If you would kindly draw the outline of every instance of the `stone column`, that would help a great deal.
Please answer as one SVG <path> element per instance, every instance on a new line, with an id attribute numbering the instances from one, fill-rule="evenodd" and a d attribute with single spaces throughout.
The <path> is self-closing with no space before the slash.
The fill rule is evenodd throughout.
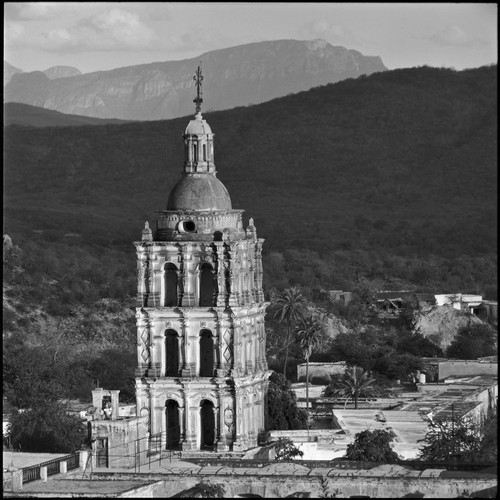
<path id="1" fill-rule="evenodd" d="M 245 369 L 244 361 L 245 363 L 244 355 L 245 347 L 243 343 L 243 334 L 241 326 L 241 320 L 238 318 L 233 318 L 233 337 L 232 341 L 233 353 L 233 363 L 232 376 L 241 376 Z"/>
<path id="2" fill-rule="evenodd" d="M 149 269 L 149 259 L 145 249 L 137 250 L 137 294 L 138 292 L 137 301 L 137 307 L 148 307 L 149 284 L 148 279 Z"/>
<path id="3" fill-rule="evenodd" d="M 213 446 L 214 444 L 214 448 L 216 451 L 221 435 L 220 419 L 219 417 L 220 411 L 219 406 L 214 406 L 213 408 L 214 420 L 214 441 Z"/>
<path id="4" fill-rule="evenodd" d="M 185 345 L 184 336 L 183 332 L 178 332 L 178 353 L 179 351 L 178 358 L 178 374 L 176 375 L 182 375 L 182 369 L 184 368 L 185 364 Z"/>
<path id="5" fill-rule="evenodd" d="M 156 397 L 154 393 L 154 390 L 150 390 L 149 393 L 150 422 L 150 429 L 151 435 L 155 435 L 162 432 L 161 417 L 161 413 L 159 419 L 158 417 L 159 411 L 157 405 Z M 160 409 L 161 412 L 161 406 Z M 157 421 L 160 420 L 160 422 Z"/>
<path id="6" fill-rule="evenodd" d="M 234 250 L 227 250 L 228 258 L 227 266 L 228 278 L 228 285 L 229 289 L 228 300 L 228 305 L 233 307 L 239 305 L 238 299 L 237 282 L 236 283 L 238 274 L 237 265 L 235 259 L 237 255 Z"/>
<path id="7" fill-rule="evenodd" d="M 225 272 L 225 259 L 224 257 L 225 251 L 223 242 L 214 242 L 214 245 L 216 245 L 217 268 L 218 293 L 216 302 L 216 306 L 221 307 L 225 307 L 227 300 L 227 292 Z"/>
<path id="8" fill-rule="evenodd" d="M 150 326 L 150 360 L 151 368 L 148 372 L 148 376 L 157 377 L 161 376 L 162 358 L 162 346 L 161 344 L 164 337 L 163 333 L 158 334 L 158 330 L 164 325 L 156 323 Z"/>
<path id="9" fill-rule="evenodd" d="M 193 346 L 194 340 L 190 335 L 189 318 L 185 316 L 181 320 L 182 325 L 183 329 L 184 345 L 185 354 L 184 363 L 181 372 L 181 377 L 190 377 L 195 375 L 196 360 L 193 354 L 193 349 L 197 346 Z"/>
<path id="10" fill-rule="evenodd" d="M 41 466 L 40 469 L 40 477 L 41 481 L 47 481 L 47 466 Z"/>
<path id="11" fill-rule="evenodd" d="M 153 307 L 162 307 L 161 298 L 161 288 L 162 290 L 161 282 L 163 273 L 163 269 L 158 269 L 156 262 L 151 262 L 150 267 L 149 280 L 150 284 L 149 297 L 152 302 Z"/>
<path id="12" fill-rule="evenodd" d="M 262 239 L 258 239 L 256 244 L 255 251 L 255 255 L 256 263 L 255 268 L 258 302 L 264 302 L 264 295 L 262 287 L 263 278 L 262 257 L 262 247 L 264 240 Z"/>
<path id="13" fill-rule="evenodd" d="M 235 410 L 235 440 L 233 444 L 233 451 L 241 451 L 243 448 L 244 426 L 243 401 L 244 391 L 240 388 L 236 388 L 235 391 L 236 395 Z"/>
<path id="14" fill-rule="evenodd" d="M 188 243 L 181 245 L 182 251 L 182 265 L 183 287 L 183 295 L 182 299 L 181 306 L 186 307 L 191 307 L 195 306 L 195 289 L 193 285 L 193 271 L 192 267 L 193 263 L 191 250 L 192 245 Z"/>
<path id="15" fill-rule="evenodd" d="M 186 429 L 185 416 L 185 410 L 184 406 L 180 406 L 179 409 L 179 414 L 180 434 L 180 442 L 183 443 L 185 442 L 186 434 L 185 427 Z"/>

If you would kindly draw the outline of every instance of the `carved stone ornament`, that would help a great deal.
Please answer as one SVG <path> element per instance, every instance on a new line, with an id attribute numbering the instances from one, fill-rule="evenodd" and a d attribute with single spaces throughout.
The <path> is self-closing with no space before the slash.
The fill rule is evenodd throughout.
<path id="1" fill-rule="evenodd" d="M 226 425 L 226 426 L 230 427 L 234 421 L 234 413 L 232 409 L 228 407 L 227 406 L 224 412 L 224 421 Z"/>
<path id="2" fill-rule="evenodd" d="M 141 417 L 147 417 L 147 424 L 149 427 L 150 421 L 150 412 L 149 408 L 145 407 L 142 407 L 139 413 Z"/>

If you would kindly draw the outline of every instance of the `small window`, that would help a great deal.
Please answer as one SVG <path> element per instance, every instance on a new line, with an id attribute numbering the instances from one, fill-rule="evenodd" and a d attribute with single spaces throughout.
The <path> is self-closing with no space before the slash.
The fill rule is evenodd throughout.
<path id="1" fill-rule="evenodd" d="M 194 233 L 196 230 L 196 225 L 194 221 L 190 220 L 185 220 L 187 221 L 181 221 L 178 226 L 178 228 L 179 232 L 184 233 Z"/>

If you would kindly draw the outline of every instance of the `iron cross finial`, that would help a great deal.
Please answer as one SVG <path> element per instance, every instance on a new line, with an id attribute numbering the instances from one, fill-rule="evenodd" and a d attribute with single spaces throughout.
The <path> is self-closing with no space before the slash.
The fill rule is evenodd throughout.
<path id="1" fill-rule="evenodd" d="M 201 66 L 201 61 L 200 64 L 197 69 L 195 76 L 192 78 L 194 79 L 196 83 L 195 84 L 197 88 L 197 95 L 195 99 L 193 101 L 196 105 L 196 113 L 202 112 L 201 111 L 201 103 L 203 102 L 202 95 L 202 82 L 204 78 L 202 75 Z"/>

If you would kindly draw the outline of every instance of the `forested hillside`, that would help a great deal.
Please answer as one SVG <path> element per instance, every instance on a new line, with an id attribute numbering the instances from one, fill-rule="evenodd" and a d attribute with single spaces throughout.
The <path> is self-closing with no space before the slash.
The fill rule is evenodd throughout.
<path id="1" fill-rule="evenodd" d="M 425 67 L 390 71 L 324 86 L 259 105 L 203 114 L 215 134 L 215 161 L 220 179 L 229 190 L 234 208 L 243 208 L 255 221 L 259 236 L 265 238 L 264 255 L 265 290 L 298 284 L 305 289 L 408 289 L 437 292 L 475 292 L 496 300 L 497 276 L 497 67 L 492 66 L 463 71 Z M 89 382 L 97 371 L 88 367 L 107 349 L 121 349 L 120 335 L 126 339 L 133 360 L 134 319 L 130 309 L 135 288 L 135 252 L 131 241 L 139 239 L 145 219 L 154 225 L 156 210 L 165 210 L 168 194 L 181 175 L 183 159 L 182 134 L 191 116 L 173 120 L 115 125 L 34 128 L 13 126 L 4 127 L 4 230 L 18 248 L 9 250 L 4 267 L 4 329 L 13 346 L 45 346 L 46 324 L 54 346 L 63 339 L 63 351 L 81 353 L 85 341 L 90 346 L 88 355 L 72 358 Z M 115 312 L 126 311 L 106 321 L 106 311 Z M 46 347 L 46 355 L 57 356 Z"/>
<path id="2" fill-rule="evenodd" d="M 102 125 L 106 123 L 127 123 L 127 120 L 109 119 L 102 119 L 84 116 L 65 114 L 52 110 L 15 102 L 4 103 L 3 107 L 4 117 L 3 115 L 4 125 L 17 125 L 41 127 L 54 126 Z"/>

